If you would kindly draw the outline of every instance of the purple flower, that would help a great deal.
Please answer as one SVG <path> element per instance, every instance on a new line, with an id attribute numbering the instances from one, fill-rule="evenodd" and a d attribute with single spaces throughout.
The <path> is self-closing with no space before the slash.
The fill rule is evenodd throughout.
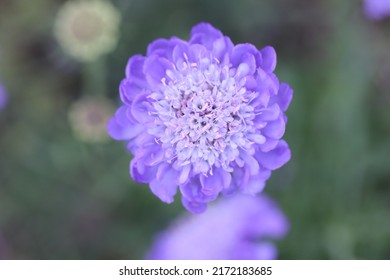
<path id="1" fill-rule="evenodd" d="M 6 106 L 8 102 L 8 96 L 3 86 L 0 83 L 0 110 L 4 109 Z"/>
<path id="2" fill-rule="evenodd" d="M 390 0 L 365 0 L 364 3 L 364 10 L 367 17 L 373 20 L 380 20 L 386 17 L 390 16 Z"/>
<path id="3" fill-rule="evenodd" d="M 277 250 L 273 243 L 269 241 L 265 241 L 265 238 L 280 238 L 284 237 L 288 230 L 288 221 L 276 204 L 269 198 L 265 196 L 237 195 L 224 199 L 211 206 L 209 210 L 202 215 L 195 215 L 191 216 L 187 214 L 183 216 L 167 230 L 158 235 L 152 248 L 145 258 L 149 259 L 275 259 L 277 256 Z"/>
<path id="4" fill-rule="evenodd" d="M 134 156 L 130 165 L 130 174 L 135 181 L 149 184 L 151 191 L 164 202 L 172 203 L 179 186 L 184 207 L 195 214 L 205 211 L 207 203 L 216 199 L 220 193 L 227 194 L 237 191 L 250 194 L 261 192 L 272 171 L 284 165 L 290 158 L 290 151 L 286 142 L 281 139 L 285 131 L 286 117 L 284 113 L 288 107 L 292 97 L 292 89 L 286 84 L 280 83 L 273 72 L 276 65 L 276 55 L 273 47 L 266 47 L 259 51 L 256 47 L 250 44 L 233 45 L 230 39 L 208 23 L 200 23 L 192 29 L 190 41 L 185 41 L 175 37 L 168 39 L 158 39 L 149 45 L 146 56 L 135 55 L 130 58 L 126 70 L 126 77 L 120 85 L 120 96 L 123 104 L 108 124 L 108 132 L 114 139 L 128 141 L 128 148 Z"/>

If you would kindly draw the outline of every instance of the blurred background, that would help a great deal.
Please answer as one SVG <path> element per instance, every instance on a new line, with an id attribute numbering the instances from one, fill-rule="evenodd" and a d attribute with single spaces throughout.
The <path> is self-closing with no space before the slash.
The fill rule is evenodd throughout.
<path id="1" fill-rule="evenodd" d="M 292 150 L 292 161 L 273 173 L 264 191 L 277 201 L 290 222 L 290 233 L 282 240 L 276 241 L 280 259 L 390 259 L 390 19 L 373 20 L 366 16 L 361 1 L 311 0 L 283 1 L 228 0 L 222 1 L 192 0 L 116 0 L 110 1 L 120 12 L 119 31 L 106 41 L 107 48 L 95 57 L 83 57 L 82 51 L 72 55 L 63 45 L 65 33 L 58 22 L 65 0 L 0 0 L 0 80 L 8 95 L 7 104 L 0 111 L 0 259 L 143 259 L 156 234 L 171 224 L 184 211 L 178 195 L 174 204 L 167 205 L 159 201 L 146 186 L 134 183 L 129 176 L 128 165 L 131 158 L 123 144 L 106 138 L 104 123 L 119 104 L 118 89 L 128 58 L 137 53 L 145 54 L 147 45 L 156 38 L 175 36 L 187 39 L 192 26 L 201 21 L 210 22 L 237 43 L 251 42 L 259 48 L 272 44 L 278 55 L 277 76 L 294 88 L 294 98 L 287 113 L 289 120 L 285 137 Z M 93 35 L 93 24 L 78 35 Z"/>

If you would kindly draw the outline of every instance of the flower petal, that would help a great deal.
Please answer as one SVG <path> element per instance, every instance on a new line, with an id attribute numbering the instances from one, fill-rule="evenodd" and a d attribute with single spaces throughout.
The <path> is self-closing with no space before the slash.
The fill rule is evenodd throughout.
<path id="1" fill-rule="evenodd" d="M 293 96 L 293 91 L 291 87 L 287 84 L 285 83 L 281 83 L 279 89 L 278 94 L 275 96 L 273 96 L 273 99 L 275 99 L 275 101 L 271 101 L 276 103 L 280 106 L 281 110 L 286 111 L 289 106 Z"/>
<path id="2" fill-rule="evenodd" d="M 189 46 L 189 58 L 190 62 L 194 62 L 197 63 L 201 62 L 204 58 L 208 58 L 209 57 L 209 53 L 207 49 L 202 45 L 198 44 L 194 44 Z"/>
<path id="3" fill-rule="evenodd" d="M 146 79 L 151 86 L 157 86 L 157 87 L 162 84 L 162 79 L 166 76 L 166 72 L 169 68 L 171 71 L 174 67 L 173 63 L 166 59 L 167 58 L 160 57 L 156 55 L 151 55 L 153 56 L 148 57 L 145 62 L 143 71 L 144 71 L 146 78 Z"/>
<path id="4" fill-rule="evenodd" d="M 156 55 L 160 57 L 170 57 L 173 49 L 175 45 L 171 40 L 165 39 L 157 39 L 148 45 L 147 49 L 147 53 L 146 51 L 148 57 L 152 55 Z"/>
<path id="5" fill-rule="evenodd" d="M 279 142 L 280 140 L 278 139 L 266 138 L 266 142 L 265 143 L 260 145 L 260 150 L 263 152 L 268 152 L 275 148 Z"/>
<path id="6" fill-rule="evenodd" d="M 181 171 L 180 172 L 180 176 L 178 178 L 177 183 L 180 185 L 186 183 L 189 177 L 191 169 L 191 165 L 190 164 L 186 164 L 188 165 L 183 166 Z"/>
<path id="7" fill-rule="evenodd" d="M 147 81 L 146 83 L 145 76 L 143 70 L 144 64 L 146 59 L 144 56 L 140 55 L 133 55 L 129 60 L 127 65 L 126 68 L 126 78 L 131 80 L 132 81 L 137 85 L 143 88 L 147 88 L 148 86 Z"/>
<path id="8" fill-rule="evenodd" d="M 208 174 L 207 176 L 203 175 L 203 174 L 198 176 L 200 176 L 200 183 L 202 187 L 202 193 L 203 193 L 208 196 L 218 196 L 219 192 L 223 189 L 228 187 L 230 185 L 231 179 L 230 174 L 221 168 L 217 169 L 213 169 L 213 175 Z"/>
<path id="9" fill-rule="evenodd" d="M 231 57 L 231 61 L 233 65 L 233 66 L 237 66 L 244 61 L 248 59 L 249 56 L 254 57 L 256 61 L 256 65 L 261 58 L 259 52 L 255 46 L 251 44 L 247 43 L 245 44 L 239 44 L 233 47 Z"/>
<path id="10" fill-rule="evenodd" d="M 275 139 L 279 139 L 284 135 L 285 131 L 285 124 L 284 120 L 281 115 L 277 120 L 268 122 L 267 126 L 262 130 L 262 133 L 268 137 Z"/>
<path id="11" fill-rule="evenodd" d="M 245 152 L 241 152 L 240 155 L 244 161 L 247 168 L 248 168 L 249 172 L 250 175 L 252 176 L 258 173 L 259 171 L 259 164 L 256 159 L 252 156 L 248 154 Z"/>
<path id="12" fill-rule="evenodd" d="M 271 170 L 274 170 L 279 168 L 289 161 L 291 157 L 291 152 L 288 145 L 284 140 L 280 140 L 276 148 L 268 152 L 258 152 L 255 156 L 259 163 L 265 167 Z"/>
<path id="13" fill-rule="evenodd" d="M 136 96 L 142 93 L 142 89 L 129 79 L 123 79 L 120 84 L 119 90 L 121 99 L 124 104 L 131 106 L 131 105 L 133 101 Z"/>
<path id="14" fill-rule="evenodd" d="M 281 111 L 279 106 L 278 104 L 274 104 L 264 109 L 261 109 L 257 112 L 258 114 L 255 119 L 254 121 L 273 121 L 277 119 L 280 115 Z"/>
<path id="15" fill-rule="evenodd" d="M 191 44 L 201 44 L 205 46 L 208 50 L 212 50 L 214 41 L 215 41 L 223 36 L 222 32 L 211 25 L 212 24 L 206 23 L 199 23 L 199 24 L 193 27 L 191 31 L 190 45 Z"/>
<path id="16" fill-rule="evenodd" d="M 145 183 L 145 184 L 150 182 L 156 178 L 157 168 L 157 166 L 150 167 L 146 167 L 142 160 L 137 159 L 139 158 L 135 158 L 131 161 L 130 166 L 130 174 L 132 179 L 137 182 L 141 183 Z"/>
<path id="17" fill-rule="evenodd" d="M 135 137 L 145 129 L 140 125 L 138 124 L 133 124 L 129 121 L 123 120 L 128 117 L 126 117 L 126 108 L 124 107 L 120 107 L 122 108 L 118 109 L 115 116 L 111 118 L 107 125 L 107 131 L 108 133 L 113 139 L 118 140 L 129 140 Z"/>
<path id="18" fill-rule="evenodd" d="M 233 182 L 238 189 L 240 186 L 244 186 L 248 183 L 250 176 L 250 170 L 246 167 L 242 167 L 244 168 L 235 168 L 232 175 L 233 181 Z"/>
<path id="19" fill-rule="evenodd" d="M 194 214 L 200 214 L 205 212 L 207 208 L 207 204 L 205 203 L 200 203 L 192 201 L 190 201 L 183 196 L 182 199 L 182 203 L 185 208 L 189 211 Z"/>
<path id="20" fill-rule="evenodd" d="M 262 169 L 261 171 L 254 175 L 250 177 L 247 184 L 242 186 L 241 191 L 246 194 L 254 195 L 259 193 L 262 192 L 265 186 L 265 182 L 270 178 L 271 172 L 267 169 Z"/>
<path id="21" fill-rule="evenodd" d="M 161 148 L 160 146 L 155 143 L 154 142 L 155 145 L 148 147 L 147 152 L 146 151 L 144 158 L 143 156 L 144 164 L 148 166 L 153 166 L 159 164 L 164 158 L 164 152 Z"/>
<path id="22" fill-rule="evenodd" d="M 182 194 L 188 201 L 192 201 L 200 203 L 204 203 L 209 202 L 216 199 L 218 195 L 218 193 L 213 192 L 207 193 L 206 191 L 206 193 L 202 191 L 202 186 L 200 181 L 199 174 L 198 176 L 191 178 L 186 184 L 180 185 L 180 189 Z"/>
<path id="23" fill-rule="evenodd" d="M 138 95 L 134 100 L 131 106 L 131 110 L 130 110 L 132 117 L 136 120 L 141 123 L 145 123 L 153 119 L 152 118 L 150 114 L 150 113 L 153 109 L 152 110 L 152 105 L 148 102 L 147 97 L 145 94 L 143 95 Z"/>
<path id="24" fill-rule="evenodd" d="M 261 67 L 262 69 L 268 72 L 272 72 L 275 70 L 277 61 L 276 57 L 276 53 L 273 47 L 269 46 L 262 48 L 261 52 L 263 60 L 262 59 Z"/>
<path id="25" fill-rule="evenodd" d="M 174 200 L 173 196 L 174 197 L 177 191 L 176 179 L 178 175 L 177 171 L 176 171 L 171 168 L 166 168 L 164 173 L 162 174 L 161 178 L 152 180 L 149 185 L 152 192 L 162 201 L 169 204 L 173 202 Z M 161 164 L 158 169 L 163 168 Z"/>
<path id="26" fill-rule="evenodd" d="M 261 243 L 254 246 L 253 255 L 255 260 L 273 260 L 277 259 L 277 255 L 278 255 L 277 249 L 275 245 L 269 242 L 261 242 Z"/>
<path id="27" fill-rule="evenodd" d="M 214 41 L 213 44 L 212 54 L 218 61 L 222 62 L 229 57 L 230 57 L 230 55 L 234 45 L 233 44 L 229 38 L 225 36 Z"/>

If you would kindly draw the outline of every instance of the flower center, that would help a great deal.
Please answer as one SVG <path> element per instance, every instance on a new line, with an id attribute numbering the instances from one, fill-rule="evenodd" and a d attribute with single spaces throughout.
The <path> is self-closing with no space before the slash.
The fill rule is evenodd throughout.
<path id="1" fill-rule="evenodd" d="M 191 164 L 195 173 L 203 173 L 212 172 L 212 167 L 221 167 L 229 172 L 233 171 L 232 161 L 240 165 L 243 161 L 239 159 L 240 149 L 246 150 L 250 149 L 253 143 L 246 137 L 248 132 L 254 132 L 252 120 L 254 116 L 253 107 L 249 105 L 248 96 L 254 95 L 244 87 L 245 80 L 239 78 L 235 69 L 230 69 L 228 65 L 222 66 L 218 63 L 211 63 L 207 59 L 198 63 L 185 62 L 174 70 L 167 70 L 168 79 L 163 80 L 162 92 L 164 97 L 153 104 L 164 127 L 164 134 L 159 140 L 165 149 L 165 155 L 168 161 L 177 160 L 180 166 Z"/>

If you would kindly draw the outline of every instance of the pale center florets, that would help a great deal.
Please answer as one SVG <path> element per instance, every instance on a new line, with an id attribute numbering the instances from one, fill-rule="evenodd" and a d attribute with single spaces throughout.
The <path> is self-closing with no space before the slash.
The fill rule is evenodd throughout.
<path id="1" fill-rule="evenodd" d="M 253 143 L 247 136 L 254 133 L 253 121 L 254 115 L 254 108 L 249 105 L 251 93 L 244 87 L 245 79 L 240 79 L 236 69 L 232 69 L 227 65 L 222 66 L 218 62 L 212 63 L 207 59 L 199 63 L 193 63 L 183 62 L 177 69 L 167 71 L 167 78 L 163 80 L 162 92 L 164 97 L 153 104 L 164 127 L 163 136 L 159 139 L 165 151 L 165 156 L 169 162 L 176 160 L 180 166 L 192 165 L 192 170 L 196 173 L 212 173 L 213 166 L 222 168 L 229 172 L 233 171 L 232 162 L 241 167 L 244 163 L 240 155 L 240 150 L 250 150 Z"/>

